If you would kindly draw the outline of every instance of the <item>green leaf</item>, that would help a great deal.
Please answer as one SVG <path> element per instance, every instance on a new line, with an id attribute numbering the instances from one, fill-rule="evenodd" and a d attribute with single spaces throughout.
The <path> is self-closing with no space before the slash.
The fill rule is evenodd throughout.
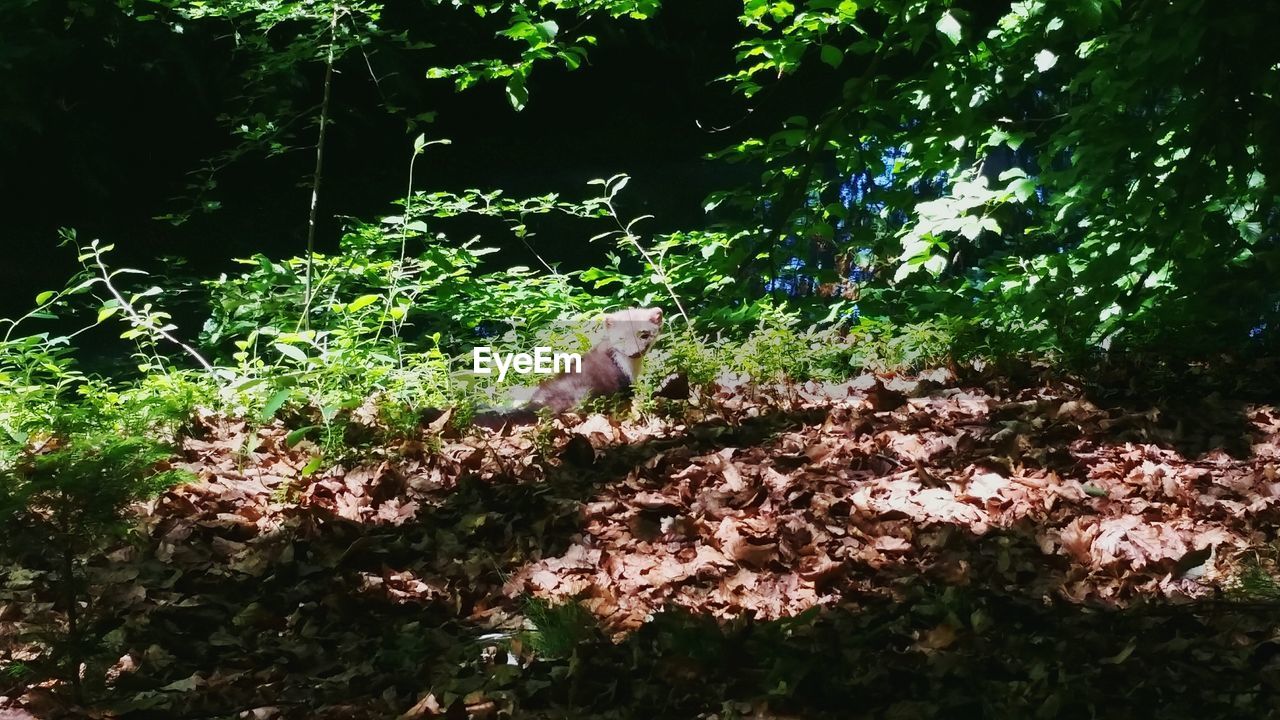
<path id="1" fill-rule="evenodd" d="M 301 469 L 300 474 L 303 477 L 310 476 L 322 468 L 323 464 L 323 457 L 319 455 L 311 457 L 305 466 Z"/>
<path id="2" fill-rule="evenodd" d="M 55 295 L 55 291 L 44 291 L 36 296 L 36 305 L 43 305 Z"/>
<path id="3" fill-rule="evenodd" d="M 360 310 L 373 304 L 379 300 L 381 296 L 377 294 L 367 294 L 359 297 L 352 301 L 347 307 L 347 311 L 352 313 Z"/>
<path id="4" fill-rule="evenodd" d="M 898 283 L 905 279 L 914 272 L 919 269 L 920 264 L 918 263 L 907 262 L 900 265 L 895 273 L 893 280 L 894 283 Z"/>
<path id="5" fill-rule="evenodd" d="M 259 414 L 259 421 L 266 422 L 272 419 L 276 413 L 290 398 L 293 392 L 291 389 L 283 389 L 276 392 L 268 401 L 264 406 Z"/>
<path id="6" fill-rule="evenodd" d="M 958 45 L 960 41 L 962 33 L 962 27 L 959 22 L 949 9 L 937 22 L 934 28 L 950 41 L 952 45 Z"/>
<path id="7" fill-rule="evenodd" d="M 770 4 L 769 11 L 774 20 L 780 22 L 784 20 L 794 12 L 795 8 L 793 4 L 787 0 L 777 0 Z"/>
<path id="8" fill-rule="evenodd" d="M 107 305 L 100 309 L 97 316 L 97 322 L 100 323 L 111 317 L 119 311 L 119 307 L 114 305 Z"/>
<path id="9" fill-rule="evenodd" d="M 506 87 L 506 95 L 513 108 L 518 111 L 523 109 L 527 103 L 528 99 L 528 94 L 525 84 L 525 77 L 518 73 L 512 75 L 508 80 Z"/>
<path id="10" fill-rule="evenodd" d="M 1058 56 L 1045 48 L 1035 55 L 1034 60 L 1037 70 L 1042 73 L 1047 71 L 1055 66 L 1058 60 Z"/>
<path id="11" fill-rule="evenodd" d="M 281 342 L 277 342 L 272 345 L 282 354 L 289 358 L 301 363 L 305 363 L 308 359 L 306 354 L 302 350 L 295 346 L 289 345 Z"/>
<path id="12" fill-rule="evenodd" d="M 313 425 L 299 428 L 294 430 L 286 435 L 285 442 L 288 447 L 293 447 L 305 437 L 309 432 L 318 428 L 319 426 Z"/>
<path id="13" fill-rule="evenodd" d="M 820 52 L 820 60 L 834 68 L 838 68 L 843 60 L 843 54 L 841 50 L 831 45 L 822 45 Z"/>
<path id="14" fill-rule="evenodd" d="M 554 40 L 559 31 L 559 25 L 553 20 L 549 20 L 536 24 L 543 39 L 548 43 Z"/>
<path id="15" fill-rule="evenodd" d="M 1006 187 L 1009 191 L 1013 192 L 1020 202 L 1025 202 L 1035 194 L 1036 188 L 1036 183 L 1032 180 L 1025 177 L 1015 179 Z"/>

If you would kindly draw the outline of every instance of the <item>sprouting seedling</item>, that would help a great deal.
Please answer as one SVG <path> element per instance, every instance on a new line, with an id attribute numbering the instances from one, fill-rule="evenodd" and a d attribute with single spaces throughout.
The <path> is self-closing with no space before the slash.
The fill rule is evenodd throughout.
<path id="1" fill-rule="evenodd" d="M 642 220 L 653 219 L 653 215 L 641 215 L 624 224 L 614 205 L 614 198 L 629 183 L 630 177 L 624 174 L 617 174 L 607 180 L 593 179 L 588 184 L 599 184 L 605 188 L 606 195 L 602 200 L 611 217 L 618 226 L 618 230 L 613 230 L 594 236 L 593 240 L 620 234 L 625 241 L 634 247 L 652 269 L 660 284 L 662 284 L 675 305 L 687 328 L 691 328 L 692 324 L 673 286 L 660 258 L 656 258 L 644 247 L 639 238 L 631 229 Z"/>

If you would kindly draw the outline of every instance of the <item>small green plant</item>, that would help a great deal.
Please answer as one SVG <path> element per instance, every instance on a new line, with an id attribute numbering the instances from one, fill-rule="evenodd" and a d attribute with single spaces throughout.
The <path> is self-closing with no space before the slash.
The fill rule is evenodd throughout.
<path id="1" fill-rule="evenodd" d="M 570 601 L 556 604 L 540 598 L 528 598 L 524 604 L 524 614 L 529 627 L 525 634 L 526 645 L 540 656 L 547 658 L 565 658 L 573 656 L 581 646 L 600 639 L 600 632 L 593 616 L 578 603 Z"/>
<path id="2" fill-rule="evenodd" d="M 533 429 L 532 440 L 534 451 L 540 457 L 545 458 L 551 455 L 554 448 L 554 444 L 553 440 L 555 435 L 554 427 L 547 417 L 542 417 L 546 413 L 542 413 Z"/>
<path id="3" fill-rule="evenodd" d="M 63 673 L 79 695 L 84 646 L 79 568 L 83 558 L 123 531 L 122 511 L 130 502 L 155 495 L 187 477 L 167 464 L 173 452 L 163 444 L 149 438 L 121 436 L 110 430 L 83 431 L 78 429 L 95 418 L 95 408 L 71 405 L 57 418 L 49 434 L 29 437 L 25 443 L 9 446 L 5 462 L 0 468 L 0 529 L 11 538 L 20 534 L 26 541 L 6 550 L 20 551 L 38 548 L 49 556 L 45 560 L 58 569 L 57 579 L 67 624 Z"/>
<path id="4" fill-rule="evenodd" d="M 795 315 L 786 313 L 781 307 L 770 308 L 762 315 L 756 328 L 747 338 L 734 356 L 738 360 L 732 364 L 734 368 L 748 375 L 758 382 L 770 382 L 809 375 L 810 349 L 796 330 L 799 320 Z"/>
<path id="5" fill-rule="evenodd" d="M 723 369 L 724 356 L 714 345 L 701 341 L 689 334 L 677 334 L 663 342 L 663 346 L 655 355 L 654 365 L 660 368 L 661 374 L 683 373 L 691 385 L 703 386 L 713 382 Z"/>
<path id="6" fill-rule="evenodd" d="M 1268 562 L 1261 557 L 1255 557 L 1244 562 L 1228 586 L 1230 594 L 1244 600 L 1264 600 L 1271 601 L 1280 600 L 1280 577 L 1277 576 L 1274 561 Z"/>

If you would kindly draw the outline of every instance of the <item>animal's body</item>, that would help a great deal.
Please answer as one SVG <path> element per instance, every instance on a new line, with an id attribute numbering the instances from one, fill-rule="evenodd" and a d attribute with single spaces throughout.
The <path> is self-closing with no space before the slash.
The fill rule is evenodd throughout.
<path id="1" fill-rule="evenodd" d="M 629 394 L 641 370 L 643 357 L 652 346 L 661 328 L 662 312 L 656 308 L 641 308 L 618 311 L 602 317 L 602 332 L 593 347 L 582 357 L 580 371 L 563 373 L 540 384 L 527 405 L 530 409 L 548 408 L 554 412 L 562 412 L 571 409 L 592 398 L 624 395 Z"/>
<path id="2" fill-rule="evenodd" d="M 475 424 L 486 427 L 498 427 L 509 424 L 523 424 L 536 419 L 536 413 L 545 408 L 554 413 L 561 413 L 575 408 L 590 399 L 606 397 L 621 397 L 629 395 L 641 370 L 643 358 L 656 340 L 662 324 L 662 310 L 657 308 L 633 308 L 606 314 L 601 319 L 599 332 L 590 350 L 582 356 L 579 368 L 561 373 L 540 383 L 527 404 L 514 410 L 502 412 L 494 411 L 478 414 L 474 418 Z"/>

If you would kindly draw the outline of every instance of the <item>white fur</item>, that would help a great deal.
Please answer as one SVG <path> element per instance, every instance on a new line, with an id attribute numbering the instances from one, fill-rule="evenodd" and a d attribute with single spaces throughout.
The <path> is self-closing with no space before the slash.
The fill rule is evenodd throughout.
<path id="1" fill-rule="evenodd" d="M 639 376 L 641 368 L 643 356 L 635 357 L 631 357 L 617 347 L 610 347 L 608 351 L 611 358 L 631 383 Z"/>

